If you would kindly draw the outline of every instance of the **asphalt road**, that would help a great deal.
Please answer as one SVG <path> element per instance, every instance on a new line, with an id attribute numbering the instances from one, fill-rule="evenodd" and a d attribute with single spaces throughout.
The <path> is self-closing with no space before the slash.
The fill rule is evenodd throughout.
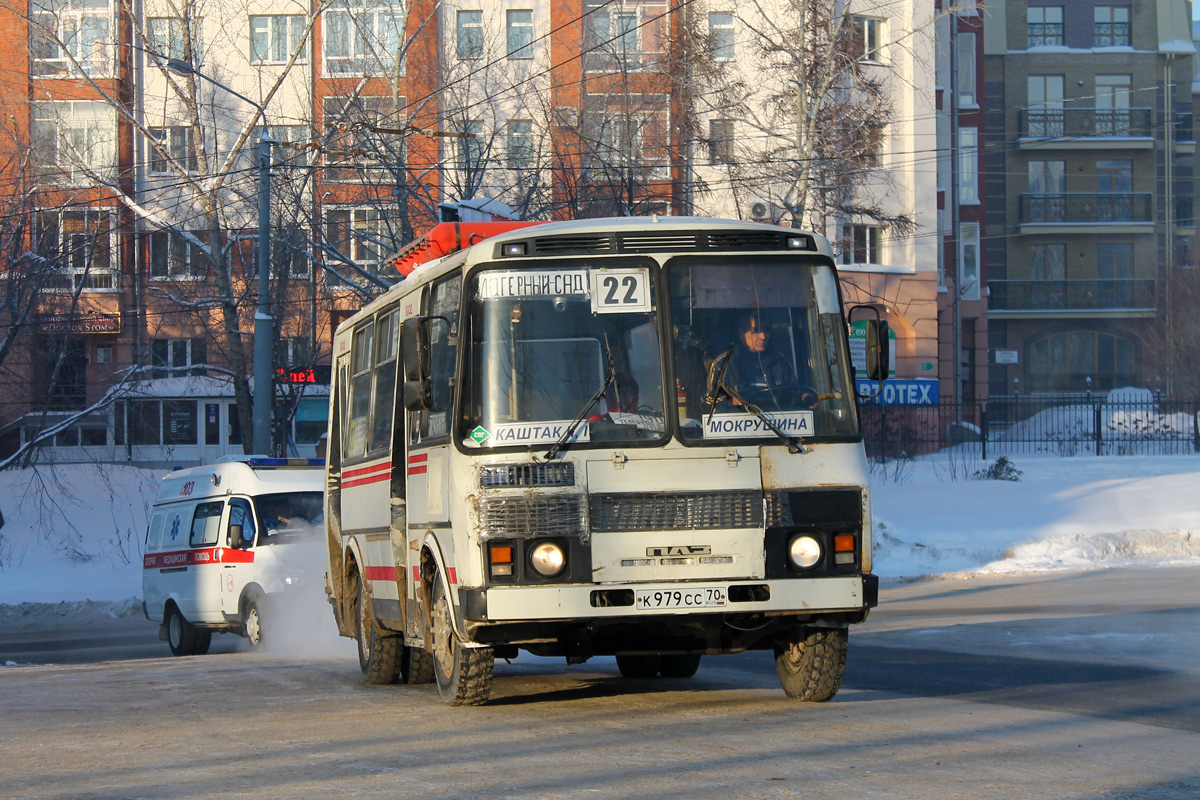
<path id="1" fill-rule="evenodd" d="M 1013 798 L 1200 798 L 1200 568 L 1125 569 L 1095 572 L 931 582 L 885 587 L 881 608 L 853 634 L 843 690 L 831 704 L 797 704 L 785 700 L 765 652 L 706 659 L 693 680 L 623 680 L 611 658 L 577 666 L 527 657 L 498 665 L 492 703 L 482 708 L 454 709 L 442 705 L 433 687 L 363 686 L 349 641 L 321 650 L 248 653 L 234 637 L 215 637 L 213 656 L 172 659 L 150 623 L 117 619 L 79 631 L 0 633 L 0 660 L 32 665 L 0 669 L 0 798 L 289 797 L 326 794 L 350 797 L 596 797 Z"/>

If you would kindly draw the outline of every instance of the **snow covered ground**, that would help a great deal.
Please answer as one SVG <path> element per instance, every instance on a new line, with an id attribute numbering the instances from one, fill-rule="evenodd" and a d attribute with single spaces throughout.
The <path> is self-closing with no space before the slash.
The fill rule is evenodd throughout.
<path id="1" fill-rule="evenodd" d="M 877 465 L 873 471 L 875 539 L 874 571 L 888 580 L 931 575 L 1024 572 L 1173 563 L 1200 564 L 1200 456 L 1016 456 L 1010 461 L 1020 480 L 978 479 L 971 476 L 991 466 L 953 451 L 916 460 Z M 142 547 L 149 506 L 162 473 L 125 467 L 87 465 L 0 472 L 0 509 L 7 523 L 0 531 L 0 605 L 109 603 L 113 614 L 140 613 Z M 4 615 L 4 626 L 12 625 L 13 615 Z"/>

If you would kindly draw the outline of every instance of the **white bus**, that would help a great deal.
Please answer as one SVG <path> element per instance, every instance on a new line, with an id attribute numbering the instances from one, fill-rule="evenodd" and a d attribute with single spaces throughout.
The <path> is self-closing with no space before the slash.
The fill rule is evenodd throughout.
<path id="1" fill-rule="evenodd" d="M 878 599 L 878 579 L 871 574 L 871 523 L 868 478 L 840 291 L 829 242 L 814 233 L 730 220 L 654 217 L 544 223 L 483 238 L 469 227 L 437 228 L 392 260 L 408 277 L 340 326 L 335 333 L 326 500 L 329 559 L 327 589 L 341 635 L 357 638 L 362 674 L 369 683 L 436 681 L 443 699 L 454 706 L 487 702 L 495 657 L 513 658 L 519 650 L 580 663 L 595 655 L 614 655 L 622 675 L 691 677 L 703 655 L 770 650 L 788 698 L 821 701 L 833 698 L 842 680 L 850 624 L 863 621 Z M 887 375 L 887 324 L 876 316 L 868 322 L 868 374 L 875 381 Z"/>

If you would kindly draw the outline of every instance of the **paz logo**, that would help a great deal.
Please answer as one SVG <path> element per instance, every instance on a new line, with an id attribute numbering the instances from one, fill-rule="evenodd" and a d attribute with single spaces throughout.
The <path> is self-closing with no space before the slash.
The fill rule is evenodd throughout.
<path id="1" fill-rule="evenodd" d="M 480 444 L 488 438 L 490 437 L 490 433 L 486 429 L 481 426 L 479 426 L 471 431 L 469 435 L 471 439 Z"/>

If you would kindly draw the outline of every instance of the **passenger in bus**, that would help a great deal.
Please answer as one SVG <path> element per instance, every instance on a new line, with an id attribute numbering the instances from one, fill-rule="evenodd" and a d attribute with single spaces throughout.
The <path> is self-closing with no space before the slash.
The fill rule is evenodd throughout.
<path id="1" fill-rule="evenodd" d="M 794 374 L 790 364 L 783 357 L 769 350 L 770 331 L 757 312 L 751 312 L 740 319 L 733 347 L 725 373 L 725 381 L 741 394 L 757 393 L 795 383 Z"/>

